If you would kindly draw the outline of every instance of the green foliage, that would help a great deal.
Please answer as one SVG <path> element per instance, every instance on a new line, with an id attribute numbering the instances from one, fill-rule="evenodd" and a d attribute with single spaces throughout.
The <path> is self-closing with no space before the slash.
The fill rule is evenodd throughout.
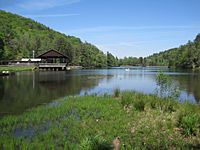
<path id="1" fill-rule="evenodd" d="M 132 101 L 132 94 L 129 92 L 124 92 L 122 96 L 121 103 L 123 107 L 129 107 L 132 103 L 133 99 Z"/>
<path id="2" fill-rule="evenodd" d="M 172 99 L 163 99 L 154 95 L 149 95 L 133 92 L 121 92 L 121 96 L 117 99 L 113 96 L 93 96 L 71 97 L 57 101 L 60 105 L 53 106 L 49 105 L 43 105 L 32 109 L 18 116 L 8 116 L 0 119 L 0 125 L 1 129 L 0 134 L 0 148 L 3 149 L 83 149 L 112 149 L 112 142 L 116 137 L 120 136 L 121 146 L 121 150 L 128 149 L 191 149 L 197 147 L 200 139 L 199 124 L 199 114 L 200 112 L 199 105 L 189 104 L 181 104 L 171 100 Z M 181 127 L 191 136 L 185 136 L 181 131 Z M 169 111 L 173 108 L 170 106 L 175 106 L 173 113 Z M 128 105 L 130 107 L 122 107 L 122 104 Z M 183 117 L 179 117 L 181 113 Z M 184 113 L 186 112 L 193 112 L 191 113 Z"/>
<path id="3" fill-rule="evenodd" d="M 182 115 L 181 115 L 179 119 L 179 126 L 183 128 L 184 130 L 184 134 L 188 136 L 191 135 L 196 135 L 198 130 L 200 126 L 199 122 L 200 120 L 198 119 L 200 119 L 198 115 L 195 113 L 190 113 Z"/>
<path id="4" fill-rule="evenodd" d="M 98 135 L 97 135 L 93 137 L 89 137 L 89 138 L 87 137 L 81 141 L 80 145 L 80 149 L 83 150 L 110 150 L 112 149 L 111 144 L 106 141 L 102 136 Z"/>
<path id="5" fill-rule="evenodd" d="M 111 53 L 107 52 L 107 66 L 109 67 L 118 66 L 118 58 L 115 58 Z"/>
<path id="6" fill-rule="evenodd" d="M 164 66 L 173 67 L 192 68 L 199 68 L 200 66 L 200 34 L 198 34 L 193 42 L 189 41 L 187 44 L 183 45 L 178 48 L 174 48 L 166 51 L 154 54 L 146 58 L 147 62 L 147 65 L 156 66 Z"/>
<path id="7" fill-rule="evenodd" d="M 0 37 L 0 58 L 3 58 L 4 54 L 4 42 L 1 36 Z"/>
<path id="8" fill-rule="evenodd" d="M 196 37 L 194 41 L 195 42 L 197 43 L 200 42 L 200 32 Z"/>
<path id="9" fill-rule="evenodd" d="M 164 99 L 160 100 L 162 99 L 157 99 L 157 102 L 153 101 L 155 100 L 151 101 L 153 100 L 150 101 L 150 105 L 152 109 L 159 109 L 160 111 L 167 112 L 171 113 L 176 111 L 177 109 L 177 105 L 178 101 L 177 104 L 174 100 L 170 99 L 166 99 L 166 98 Z"/>
<path id="10" fill-rule="evenodd" d="M 145 107 L 145 103 L 143 99 L 139 99 L 141 100 L 136 100 L 134 103 L 134 108 L 139 111 L 144 111 Z"/>
<path id="11" fill-rule="evenodd" d="M 180 95 L 180 91 L 178 87 L 175 83 L 173 83 L 170 77 L 162 72 L 160 72 L 156 77 L 157 88 L 156 89 L 156 94 L 157 94 L 162 97 L 164 98 L 168 97 L 167 98 L 177 99 L 179 96 Z"/>
<path id="12" fill-rule="evenodd" d="M 172 67 L 195 68 L 200 68 L 200 38 L 199 33 L 193 43 L 190 40 L 187 44 L 183 45 L 178 48 L 174 48 L 166 51 L 155 54 L 145 58 L 125 57 L 122 59 L 115 58 L 109 51 L 106 55 L 95 46 L 86 42 L 84 43 L 78 38 L 71 36 L 67 36 L 51 29 L 37 22 L 30 19 L 26 18 L 0 10 L 0 60 L 20 59 L 24 57 L 32 57 L 32 51 L 35 50 L 36 56 L 50 49 L 55 49 L 63 53 L 69 57 L 71 65 L 80 65 L 86 67 L 109 67 L 123 65 L 140 66 L 144 66 L 148 65 L 153 66 L 167 66 Z"/>
<path id="13" fill-rule="evenodd" d="M 50 49 L 54 49 L 59 51 L 63 53 L 68 56 L 70 61 L 70 65 L 80 65 L 86 67 L 107 67 L 107 58 L 105 54 L 92 44 L 86 42 L 84 43 L 78 38 L 71 36 L 67 36 L 51 29 L 41 24 L 30 19 L 26 18 L 0 10 L 0 58 L 1 60 L 20 59 L 24 57 L 32 57 L 32 51 L 35 50 L 35 54 L 36 56 Z"/>
<path id="14" fill-rule="evenodd" d="M 143 59 L 142 57 L 138 58 L 134 57 L 124 57 L 123 59 L 119 59 L 119 65 L 122 66 L 128 66 L 126 65 L 131 66 L 145 66 L 146 64 L 145 63 L 146 59 L 145 58 Z"/>
<path id="15" fill-rule="evenodd" d="M 162 72 L 161 72 L 157 75 L 156 80 L 157 84 L 160 86 L 168 86 L 166 85 L 170 83 L 168 82 L 171 82 L 168 75 L 167 75 Z"/>
<path id="16" fill-rule="evenodd" d="M 120 97 L 120 90 L 121 89 L 118 88 L 114 89 L 114 97 Z"/>
<path id="17" fill-rule="evenodd" d="M 145 103 L 143 99 L 143 94 L 135 94 L 131 92 L 126 91 L 128 92 L 123 92 L 122 96 L 121 103 L 124 108 L 129 108 L 127 109 L 133 108 L 138 111 L 144 111 L 145 107 Z"/>

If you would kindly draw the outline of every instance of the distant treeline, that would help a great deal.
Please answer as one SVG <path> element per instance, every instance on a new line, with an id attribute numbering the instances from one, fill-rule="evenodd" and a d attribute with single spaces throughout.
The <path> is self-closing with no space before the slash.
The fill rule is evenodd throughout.
<path id="1" fill-rule="evenodd" d="M 152 55 L 147 57 L 142 57 L 138 58 L 134 57 L 126 57 L 122 59 L 115 59 L 113 64 L 121 65 L 125 65 L 138 66 L 136 65 L 145 66 L 164 66 L 180 68 L 199 68 L 200 66 L 200 34 L 198 34 L 195 39 L 194 41 L 190 41 L 186 44 L 185 45 L 181 45 L 179 48 L 175 48 L 158 53 Z"/>
<path id="2" fill-rule="evenodd" d="M 171 67 L 175 67 L 190 68 L 199 68 L 200 66 L 200 34 L 198 34 L 195 39 L 194 41 L 189 41 L 187 44 L 183 45 L 182 45 L 178 48 L 174 48 L 157 54 L 153 54 L 152 56 L 147 57 L 147 61 L 148 65 L 156 65 L 154 66 L 161 65 L 161 66 L 163 65 Z"/>
<path id="3" fill-rule="evenodd" d="M 101 51 L 95 46 L 87 42 L 82 42 L 80 39 L 73 36 L 67 36 L 51 29 L 37 22 L 27 18 L 0 10 L 0 60 L 18 60 L 24 57 L 32 57 L 32 51 L 34 50 L 36 56 L 50 49 L 54 49 L 59 51 L 63 53 L 69 57 L 71 65 L 79 65 L 85 67 L 108 67 L 125 65 L 138 66 L 138 65 L 143 66 L 162 66 L 192 68 L 200 67 L 200 34 L 198 34 L 196 38 L 193 42 L 189 41 L 188 43 L 177 48 L 172 49 L 152 55 L 148 57 L 143 58 L 143 57 L 138 58 L 134 57 L 124 57 L 123 59 L 119 59 L 108 52 L 105 54 Z"/>

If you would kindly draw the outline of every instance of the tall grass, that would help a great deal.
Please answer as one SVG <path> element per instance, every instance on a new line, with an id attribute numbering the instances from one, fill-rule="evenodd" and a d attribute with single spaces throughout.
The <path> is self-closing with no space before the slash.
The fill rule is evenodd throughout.
<path id="1" fill-rule="evenodd" d="M 120 90 L 121 89 L 117 88 L 115 89 L 114 90 L 114 97 L 119 97 L 120 95 Z"/>
<path id="2" fill-rule="evenodd" d="M 29 111 L 19 116 L 9 116 L 5 117 L 0 120 L 0 149 L 74 149 L 113 149 L 112 141 L 117 137 L 120 137 L 121 143 L 121 149 L 194 149 L 198 149 L 200 142 L 200 134 L 199 130 L 200 124 L 200 110 L 198 105 L 192 104 L 182 104 L 167 98 L 164 99 L 154 95 L 148 95 L 140 93 L 125 91 L 127 92 L 120 92 L 120 96 L 92 96 L 72 97 L 58 101 L 62 104 L 54 106 L 40 106 Z M 31 129 L 31 137 L 27 132 Z M 15 134 L 17 129 L 18 136 Z"/>
<path id="3" fill-rule="evenodd" d="M 183 128 L 183 132 L 186 136 L 197 135 L 199 133 L 200 129 L 200 123 L 199 125 L 200 118 L 199 114 L 194 112 L 195 111 L 191 112 L 189 112 L 185 111 L 187 112 L 183 112 L 179 115 L 178 126 L 182 128 Z"/>

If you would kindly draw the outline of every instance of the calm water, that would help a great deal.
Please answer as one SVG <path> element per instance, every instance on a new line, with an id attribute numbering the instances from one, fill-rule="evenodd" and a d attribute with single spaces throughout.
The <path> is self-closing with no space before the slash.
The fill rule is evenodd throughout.
<path id="1" fill-rule="evenodd" d="M 60 98 L 70 95 L 99 94 L 107 93 L 111 94 L 115 88 L 119 88 L 122 90 L 133 90 L 140 91 L 146 93 L 155 93 L 156 84 L 155 79 L 156 79 L 156 75 L 161 68 L 157 67 L 148 67 L 144 68 L 140 67 L 132 67 L 129 71 L 125 71 L 125 68 L 120 68 L 97 70 L 77 70 L 62 72 L 55 72 L 51 71 L 47 72 L 42 71 L 30 72 L 19 72 L 14 76 L 4 77 L 0 77 L 0 117 L 9 114 L 18 114 L 23 112 L 28 109 L 38 105 L 43 104 L 49 103 L 54 100 Z M 180 101 L 187 99 L 193 103 L 199 103 L 200 97 L 200 72 L 170 70 L 167 68 L 162 68 L 166 74 L 170 75 L 174 82 L 180 87 L 181 91 Z"/>

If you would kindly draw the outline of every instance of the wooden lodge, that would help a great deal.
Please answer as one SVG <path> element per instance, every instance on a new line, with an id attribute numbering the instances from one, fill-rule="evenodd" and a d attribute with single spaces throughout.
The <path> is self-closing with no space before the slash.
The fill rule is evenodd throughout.
<path id="1" fill-rule="evenodd" d="M 62 53 L 52 49 L 53 50 L 50 50 L 38 56 L 39 57 L 36 57 L 41 59 L 41 63 L 38 63 L 38 67 L 39 69 L 52 70 L 67 70 L 67 68 L 69 61 L 69 57 L 63 54 Z"/>

